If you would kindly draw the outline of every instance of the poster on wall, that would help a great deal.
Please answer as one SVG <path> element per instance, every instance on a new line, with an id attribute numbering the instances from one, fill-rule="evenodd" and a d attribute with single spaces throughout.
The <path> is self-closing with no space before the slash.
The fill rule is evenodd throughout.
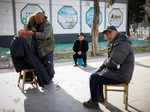
<path id="1" fill-rule="evenodd" d="M 77 23 L 78 21 L 78 14 L 76 10 L 71 6 L 64 6 L 58 11 L 57 16 L 57 21 L 60 26 L 64 29 L 73 29 Z"/>
<path id="2" fill-rule="evenodd" d="M 119 8 L 114 8 L 109 12 L 108 16 L 108 20 L 109 24 L 114 26 L 118 28 L 123 24 L 123 14 Z"/>
<path id="3" fill-rule="evenodd" d="M 91 29 L 93 25 L 94 12 L 94 8 L 92 7 L 90 7 L 86 13 L 86 23 Z M 100 11 L 99 15 L 99 19 L 100 21 L 99 26 L 103 21 L 102 12 Z"/>
<path id="4" fill-rule="evenodd" d="M 37 4 L 26 4 L 24 8 L 20 11 L 21 15 L 21 20 L 22 24 L 27 24 L 28 17 L 37 12 L 43 12 L 43 9 Z"/>

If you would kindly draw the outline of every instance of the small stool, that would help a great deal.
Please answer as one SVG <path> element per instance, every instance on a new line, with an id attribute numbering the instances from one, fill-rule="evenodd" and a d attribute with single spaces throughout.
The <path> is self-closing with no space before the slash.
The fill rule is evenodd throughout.
<path id="1" fill-rule="evenodd" d="M 35 84 L 36 86 L 36 88 L 38 88 L 37 79 L 36 80 L 35 70 L 33 69 L 25 69 L 20 72 L 19 73 L 18 86 L 22 91 L 23 93 L 24 91 L 24 85 L 27 84 Z M 31 72 L 33 76 L 33 81 L 25 81 L 26 79 L 26 74 L 27 72 Z M 20 82 L 21 78 L 23 80 L 22 89 L 20 86 Z M 23 71 L 23 75 L 22 73 Z"/>
<path id="2" fill-rule="evenodd" d="M 128 106 L 128 84 L 126 83 L 122 83 L 124 84 L 112 84 L 104 85 L 105 101 L 105 107 L 106 107 L 108 103 L 107 98 L 108 98 L 107 95 L 107 91 L 111 91 L 124 92 L 124 98 L 123 102 L 125 105 L 125 110 L 127 110 Z M 119 87 L 123 87 L 124 89 L 123 90 L 113 89 L 107 89 L 109 88 L 106 88 L 110 86 Z"/>
<path id="3" fill-rule="evenodd" d="M 82 66 L 83 64 L 83 59 L 81 58 L 77 58 L 77 61 L 78 65 Z"/>

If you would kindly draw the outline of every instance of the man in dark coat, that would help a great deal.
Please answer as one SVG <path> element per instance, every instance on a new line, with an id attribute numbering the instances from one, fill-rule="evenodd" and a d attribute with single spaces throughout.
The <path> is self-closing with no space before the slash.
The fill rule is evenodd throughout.
<path id="1" fill-rule="evenodd" d="M 104 102 L 103 91 L 103 85 L 106 84 L 114 84 L 129 83 L 131 79 L 133 73 L 134 67 L 134 56 L 133 51 L 131 45 L 131 43 L 127 37 L 123 34 L 118 32 L 116 28 L 113 26 L 109 26 L 103 33 L 105 34 L 106 38 L 109 42 L 108 47 L 108 57 L 95 73 L 92 74 L 90 78 L 90 89 L 91 97 L 89 101 L 83 103 L 85 107 L 90 108 L 99 108 L 98 106 L 98 102 L 102 103 Z"/>
<path id="2" fill-rule="evenodd" d="M 79 37 L 78 35 L 78 40 L 75 41 L 73 47 L 73 51 L 76 53 L 73 55 L 74 63 L 75 61 L 75 66 L 79 66 L 77 64 L 77 60 L 78 58 L 82 58 L 84 63 L 84 65 L 82 66 L 86 67 L 87 65 L 87 52 L 89 48 L 88 43 L 84 38 L 85 38 L 84 34 L 82 33 L 80 33 Z"/>
<path id="3" fill-rule="evenodd" d="M 10 48 L 12 60 L 15 68 L 17 72 L 21 72 L 21 70 L 28 69 L 32 69 L 34 68 L 36 72 L 37 77 L 39 85 L 39 86 L 43 87 L 51 82 L 51 78 L 48 74 L 44 66 L 41 62 L 37 55 L 35 54 L 34 53 L 30 47 L 29 46 L 25 38 L 23 37 L 18 37 L 14 39 L 12 43 Z M 24 36 L 26 35 L 21 35 Z"/>

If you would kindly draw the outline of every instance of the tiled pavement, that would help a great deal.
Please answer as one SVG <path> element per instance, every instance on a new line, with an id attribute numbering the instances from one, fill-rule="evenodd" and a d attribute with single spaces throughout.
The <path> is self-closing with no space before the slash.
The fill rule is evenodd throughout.
<path id="1" fill-rule="evenodd" d="M 90 96 L 89 89 L 89 78 L 90 76 L 102 62 L 105 59 L 100 58 L 98 59 L 92 59 L 88 60 L 88 67 L 84 68 L 80 67 L 73 67 L 71 62 L 56 63 L 55 68 L 56 72 L 54 80 L 50 85 L 48 85 L 44 91 L 40 91 L 34 88 L 30 85 L 28 85 L 24 88 L 28 90 L 24 94 L 18 89 L 17 84 L 18 74 L 12 71 L 4 72 L 0 72 L 0 112 L 98 112 L 97 110 L 93 110 L 87 109 L 82 106 L 82 102 L 88 100 Z M 136 55 L 136 63 L 134 72 L 132 80 L 130 84 L 129 91 L 129 105 L 128 112 L 150 112 L 150 54 L 149 53 L 142 55 Z M 122 93 L 118 92 L 109 92 L 108 96 L 109 104 L 107 108 L 100 104 L 100 112 L 125 112 L 124 108 L 123 99 Z"/>

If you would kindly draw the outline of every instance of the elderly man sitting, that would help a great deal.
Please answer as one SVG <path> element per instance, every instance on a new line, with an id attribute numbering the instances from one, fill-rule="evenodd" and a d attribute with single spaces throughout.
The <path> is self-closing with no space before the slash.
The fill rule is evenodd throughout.
<path id="1" fill-rule="evenodd" d="M 134 67 L 134 54 L 132 49 L 130 40 L 123 34 L 118 32 L 116 28 L 114 26 L 110 26 L 103 32 L 106 38 L 109 42 L 108 47 L 108 55 L 105 61 L 104 62 L 95 73 L 92 74 L 90 78 L 90 89 L 91 97 L 88 101 L 83 103 L 85 107 L 90 108 L 98 109 L 99 108 L 98 104 L 99 102 L 102 103 L 104 102 L 103 91 L 103 85 L 106 84 L 114 84 L 129 83 L 131 79 L 133 73 Z"/>

